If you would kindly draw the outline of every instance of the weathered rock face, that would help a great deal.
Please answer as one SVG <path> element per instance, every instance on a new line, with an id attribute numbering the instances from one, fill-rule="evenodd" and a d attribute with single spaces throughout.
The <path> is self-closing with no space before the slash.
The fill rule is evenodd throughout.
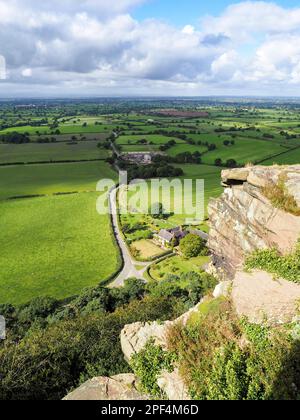
<path id="1" fill-rule="evenodd" d="M 88 381 L 64 398 L 64 400 L 74 401 L 83 400 L 97 401 L 112 400 L 147 400 L 148 397 L 138 392 L 136 386 L 137 380 L 135 376 L 131 374 L 121 374 L 123 375 L 118 375 L 111 378 L 104 377 L 94 378 Z"/>
<path id="2" fill-rule="evenodd" d="M 284 167 L 264 167 L 260 166 L 240 169 L 226 170 L 222 172 L 222 179 L 225 190 L 221 198 L 212 200 L 209 205 L 210 228 L 209 247 L 214 255 L 214 263 L 224 271 L 226 275 L 232 278 L 240 265 L 244 262 L 245 255 L 257 249 L 276 247 L 282 253 L 290 252 L 300 236 L 300 218 L 282 211 L 273 207 L 269 200 L 262 193 L 262 188 L 271 182 L 277 183 L 283 174 L 286 180 L 285 184 L 288 191 L 300 206 L 300 165 Z"/>
<path id="3" fill-rule="evenodd" d="M 139 353 L 145 346 L 150 339 L 153 339 L 155 344 L 160 346 L 165 350 L 167 350 L 167 341 L 168 329 L 176 323 L 186 324 L 193 313 L 198 311 L 199 304 L 183 315 L 175 321 L 167 321 L 163 323 L 151 322 L 153 323 L 143 323 L 139 322 L 125 326 L 121 333 L 121 346 L 126 360 L 129 362 L 134 354 Z M 163 371 L 157 382 L 161 389 L 166 395 L 169 400 L 188 400 L 190 399 L 187 388 L 180 376 L 178 369 L 176 369 L 171 373 Z"/>
<path id="4" fill-rule="evenodd" d="M 267 323 L 270 325 L 288 323 L 293 321 L 297 316 L 299 308 L 300 298 L 300 285 L 281 279 L 274 280 L 272 276 L 268 273 L 256 270 L 251 273 L 237 272 L 233 282 L 232 291 L 232 300 L 237 313 L 241 317 L 246 316 L 251 323 Z"/>

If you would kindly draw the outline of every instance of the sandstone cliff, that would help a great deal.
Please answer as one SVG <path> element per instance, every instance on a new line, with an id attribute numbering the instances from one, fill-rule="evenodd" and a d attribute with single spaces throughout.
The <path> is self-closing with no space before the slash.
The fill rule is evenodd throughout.
<path id="1" fill-rule="evenodd" d="M 209 247 L 213 254 L 215 265 L 223 270 L 226 277 L 233 278 L 237 270 L 243 263 L 246 254 L 258 249 L 275 247 L 283 253 L 289 252 L 295 245 L 300 235 L 300 218 L 275 208 L 262 193 L 262 188 L 271 182 L 276 183 L 283 175 L 286 179 L 285 185 L 289 194 L 293 196 L 300 206 L 300 165 L 285 167 L 264 167 L 260 166 L 240 169 L 226 170 L 222 172 L 222 180 L 225 190 L 223 194 L 219 199 L 211 200 L 209 206 L 210 232 Z"/>
<path id="2" fill-rule="evenodd" d="M 285 167 L 254 167 L 222 171 L 222 181 L 225 188 L 224 194 L 218 199 L 211 200 L 209 207 L 210 227 L 209 247 L 212 253 L 214 265 L 210 267 L 212 273 L 221 273 L 222 281 L 216 288 L 213 294 L 214 298 L 229 296 L 237 313 L 241 317 L 246 316 L 250 322 L 276 324 L 289 322 L 297 318 L 300 295 L 300 285 L 281 279 L 274 279 L 270 274 L 257 270 L 246 274 L 243 269 L 245 256 L 256 249 L 276 247 L 282 254 L 290 252 L 300 237 L 300 218 L 275 208 L 262 192 L 262 188 L 271 182 L 276 183 L 284 175 L 286 189 L 300 207 L 300 165 Z M 162 323 L 137 323 L 125 326 L 121 334 L 121 344 L 125 359 L 129 362 L 133 355 L 141 351 L 149 340 L 153 339 L 157 345 L 167 348 L 167 331 L 176 321 L 185 325 L 192 315 L 199 310 L 200 304 L 175 321 Z M 121 375 L 113 378 L 94 378 L 69 395 L 66 399 L 146 399 L 147 397 L 140 394 L 136 387 L 136 378 L 132 375 Z M 188 389 L 180 376 L 177 368 L 171 373 L 162 371 L 157 383 L 169 400 L 189 400 Z"/>

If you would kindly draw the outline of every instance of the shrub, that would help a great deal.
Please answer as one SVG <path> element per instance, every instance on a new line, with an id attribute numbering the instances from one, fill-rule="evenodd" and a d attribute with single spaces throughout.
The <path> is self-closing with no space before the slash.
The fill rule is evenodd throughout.
<path id="1" fill-rule="evenodd" d="M 288 193 L 285 184 L 285 176 L 281 176 L 277 183 L 269 182 L 262 190 L 263 194 L 270 200 L 273 206 L 296 216 L 300 216 L 300 209 L 294 197 Z"/>
<path id="2" fill-rule="evenodd" d="M 161 398 L 163 396 L 162 392 L 157 383 L 157 379 L 163 370 L 170 372 L 174 371 L 174 364 L 176 357 L 174 353 L 164 351 L 161 346 L 156 346 L 154 341 L 152 338 L 140 352 L 133 356 L 130 364 L 134 372 L 140 380 L 142 391 L 153 397 Z"/>
<path id="3" fill-rule="evenodd" d="M 176 353 L 179 363 L 180 372 L 189 388 L 192 398 L 203 400 L 253 400 L 300 399 L 300 346 L 299 341 L 293 341 L 284 327 L 271 330 L 263 326 L 249 324 L 246 320 L 240 321 L 232 309 L 229 301 L 219 301 L 218 305 L 211 306 L 204 316 L 200 317 L 196 323 L 190 323 L 186 326 L 178 324 L 170 329 L 168 335 L 168 343 L 170 350 Z"/>
<path id="4" fill-rule="evenodd" d="M 277 277 L 281 277 L 285 279 L 296 283 L 300 283 L 300 241 L 298 241 L 295 251 L 290 254 L 284 255 L 280 255 L 278 251 L 274 248 L 265 250 L 257 250 L 247 257 L 245 264 L 245 268 L 248 270 L 255 269 L 260 269 L 268 272 L 272 274 Z"/>
<path id="5" fill-rule="evenodd" d="M 158 320 L 164 321 L 178 315 L 173 311 L 178 303 L 171 298 L 152 298 L 148 297 L 140 301 L 136 300 L 112 313 L 95 313 L 85 316 L 76 316 L 73 320 L 57 321 L 45 328 L 32 328 L 20 342 L 5 341 L 0 349 L 0 400 L 19 399 L 33 400 L 46 399 L 61 399 L 72 388 L 78 386 L 80 382 L 88 379 L 92 376 L 109 376 L 121 373 L 128 372 L 129 368 L 124 359 L 119 340 L 120 333 L 125 324 Z"/>

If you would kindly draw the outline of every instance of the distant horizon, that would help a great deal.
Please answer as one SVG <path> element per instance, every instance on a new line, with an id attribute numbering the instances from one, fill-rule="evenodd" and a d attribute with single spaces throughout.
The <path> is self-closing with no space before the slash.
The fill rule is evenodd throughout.
<path id="1" fill-rule="evenodd" d="M 196 95 L 192 96 L 176 95 L 168 95 L 164 96 L 154 95 L 107 95 L 103 96 L 99 95 L 91 96 L 77 95 L 55 96 L 24 96 L 0 97 L 0 102 L 11 101 L 16 101 L 20 100 L 24 101 L 35 100 L 83 100 L 120 99 L 137 99 L 162 100 L 177 99 L 181 100 L 222 99 L 250 99 L 265 100 L 269 99 L 280 100 L 300 100 L 300 96 L 290 96 L 268 95 L 229 95 Z"/>

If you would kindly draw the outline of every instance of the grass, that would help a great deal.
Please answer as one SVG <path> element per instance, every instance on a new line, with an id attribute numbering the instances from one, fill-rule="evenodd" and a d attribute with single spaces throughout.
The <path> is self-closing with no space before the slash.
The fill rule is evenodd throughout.
<path id="1" fill-rule="evenodd" d="M 37 296 L 50 296 L 61 299 L 77 294 L 83 288 L 98 284 L 116 271 L 118 264 L 118 252 L 112 239 L 109 217 L 105 215 L 100 216 L 96 211 L 97 193 L 85 193 L 76 195 L 19 200 L 0 203 L 0 245 L 1 249 L 0 262 L 0 303 L 22 304 Z"/>
<path id="2" fill-rule="evenodd" d="M 263 162 L 263 165 L 271 165 L 275 164 L 284 165 L 288 165 L 299 164 L 300 162 L 300 146 L 298 149 L 292 150 L 280 155 L 267 160 Z"/>
<path id="3" fill-rule="evenodd" d="M 158 152 L 159 150 L 159 146 L 157 145 L 122 145 L 121 148 L 121 152 L 125 153 L 140 152 Z"/>
<path id="4" fill-rule="evenodd" d="M 300 282 L 300 242 L 299 240 L 294 250 L 289 254 L 281 255 L 276 248 L 270 249 L 260 249 L 255 251 L 247 257 L 245 264 L 245 269 L 249 271 L 253 269 L 259 269 L 267 272 L 271 274 L 276 278 L 283 278 L 292 282 L 299 284 Z"/>
<path id="5" fill-rule="evenodd" d="M 184 175 L 180 180 L 189 179 L 193 180 L 193 192 L 187 194 L 193 204 L 196 205 L 196 179 L 204 179 L 204 203 L 205 217 L 208 202 L 211 197 L 217 197 L 222 193 L 223 189 L 220 183 L 220 175 L 221 169 L 213 166 L 187 164 L 185 165 L 174 165 L 183 169 Z M 166 221 L 155 221 L 158 223 L 160 228 L 167 228 L 181 224 L 186 224 L 187 219 L 193 219 L 196 214 L 188 214 L 188 210 L 182 214 L 174 214 Z M 141 213 L 147 213 L 151 203 L 151 193 L 156 192 L 151 190 L 151 185 L 148 181 L 149 189 L 148 195 L 145 191 L 140 191 Z M 175 194 L 173 190 L 171 190 L 171 206 L 173 209 L 175 203 L 180 203 L 182 197 L 179 193 Z M 160 200 L 164 206 L 164 208 L 167 208 L 168 197 L 164 196 L 160 192 Z M 129 189 L 128 198 L 130 201 L 134 193 L 132 189 Z M 143 214 L 135 216 L 135 222 L 138 222 L 139 217 L 144 220 Z M 133 214 L 134 210 L 134 206 L 129 205 L 129 209 Z M 153 203 L 157 202 L 157 198 L 153 198 Z"/>
<path id="6" fill-rule="evenodd" d="M 87 162 L 59 164 L 8 166 L 4 167 L 0 167 L 0 200 L 23 195 L 51 194 L 59 192 L 88 191 L 95 191 L 97 182 L 103 178 L 116 179 L 116 174 L 107 163 L 101 161 L 97 162 Z"/>
<path id="7" fill-rule="evenodd" d="M 74 160 L 103 159 L 108 158 L 109 153 L 106 149 L 97 149 L 97 143 L 93 141 L 87 141 L 85 142 L 79 142 L 76 144 L 70 145 L 66 143 L 61 143 L 41 144 L 31 143 L 18 145 L 8 144 L 0 144 L 0 163 L 7 163 L 22 162 L 26 163 L 35 162 L 44 162 Z"/>
<path id="8" fill-rule="evenodd" d="M 164 254 L 164 251 L 159 247 L 149 240 L 138 240 L 140 241 L 133 242 L 131 246 L 132 249 L 136 249 L 139 253 L 138 259 L 143 260 L 150 260 L 160 256 Z"/>
<path id="9" fill-rule="evenodd" d="M 159 281 L 164 280 L 171 274 L 178 276 L 191 272 L 201 273 L 203 270 L 203 266 L 210 261 L 210 257 L 198 257 L 187 260 L 179 256 L 175 256 L 166 259 L 163 261 L 154 265 L 150 269 L 150 276 L 155 280 Z"/>
<path id="10" fill-rule="evenodd" d="M 270 200 L 274 207 L 278 208 L 284 211 L 292 214 L 296 216 L 300 216 L 300 208 L 297 203 L 294 197 L 288 193 L 288 191 L 285 185 L 285 181 L 286 181 L 285 177 L 281 177 L 277 183 L 270 183 L 262 189 L 263 194 Z"/>
<path id="11" fill-rule="evenodd" d="M 245 164 L 249 162 L 254 162 L 269 158 L 274 155 L 284 152 L 286 150 L 279 144 L 262 140 L 248 139 L 244 137 L 234 138 L 235 144 L 231 146 L 225 146 L 223 143 L 225 138 L 221 136 L 220 138 L 216 137 L 213 141 L 216 145 L 218 149 L 202 154 L 202 163 L 209 165 L 214 165 L 216 159 L 221 159 L 225 162 L 230 159 L 235 159 L 240 164 Z M 169 150 L 168 153 L 171 156 L 175 156 L 180 153 L 187 152 L 192 152 L 198 151 L 201 153 L 206 152 L 207 148 L 203 146 L 183 144 L 181 145 L 177 145 Z"/>

